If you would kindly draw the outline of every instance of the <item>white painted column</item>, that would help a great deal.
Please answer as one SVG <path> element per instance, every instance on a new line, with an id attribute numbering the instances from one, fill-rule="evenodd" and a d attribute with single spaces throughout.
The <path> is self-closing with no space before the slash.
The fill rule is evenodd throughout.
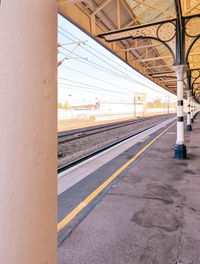
<path id="1" fill-rule="evenodd" d="M 191 104 L 190 100 L 191 94 L 191 90 L 186 90 L 187 94 L 187 124 L 186 129 L 187 131 L 191 131 L 192 130 L 191 123 L 191 107 L 190 103 Z"/>
<path id="2" fill-rule="evenodd" d="M 196 110 L 195 97 L 193 95 L 193 119 L 195 119 Z"/>
<path id="3" fill-rule="evenodd" d="M 196 101 L 195 102 L 195 116 L 198 112 L 198 105 Z"/>
<path id="4" fill-rule="evenodd" d="M 193 119 L 194 121 L 195 109 L 195 100 L 193 95 Z"/>
<path id="5" fill-rule="evenodd" d="M 0 137 L 1 141 L 0 154 L 0 264 L 54 264 L 58 261 L 56 255 L 57 247 L 57 233 L 56 229 L 57 221 L 57 123 L 57 31 L 57 5 L 55 0 L 36 0 L 32 1 L 26 0 L 1 0 L 0 9 L 0 30 L 1 34 L 0 49 L 0 118 L 1 122 Z"/>
<path id="6" fill-rule="evenodd" d="M 183 101 L 183 80 L 185 71 L 187 66 L 185 65 L 178 65 L 174 67 L 177 77 L 177 137 L 175 149 L 175 158 L 180 159 L 186 158 L 186 148 L 184 144 L 184 120 Z"/>
<path id="7" fill-rule="evenodd" d="M 193 124 L 194 120 L 193 121 L 194 114 L 193 101 L 194 100 L 192 94 L 191 97 L 191 121 Z"/>

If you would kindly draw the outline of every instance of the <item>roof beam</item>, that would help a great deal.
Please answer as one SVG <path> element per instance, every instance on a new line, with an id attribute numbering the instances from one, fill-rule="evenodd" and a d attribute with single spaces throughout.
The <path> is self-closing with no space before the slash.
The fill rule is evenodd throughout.
<path id="1" fill-rule="evenodd" d="M 131 21 L 128 23 L 124 25 L 123 24 L 123 28 L 126 28 L 131 26 L 136 23 L 135 22 L 133 19 L 132 21 Z"/>
<path id="2" fill-rule="evenodd" d="M 175 72 L 173 71 L 163 71 L 165 72 L 152 73 L 148 75 L 159 75 L 166 74 L 170 74 L 174 73 L 175 75 Z"/>
<path id="3" fill-rule="evenodd" d="M 160 12 L 163 13 L 170 15 L 172 17 L 174 17 L 174 14 L 163 9 L 158 7 L 155 5 L 153 5 L 147 2 L 143 2 L 143 0 L 133 0 L 136 2 L 143 5 L 147 6 Z"/>
<path id="4" fill-rule="evenodd" d="M 172 56 L 161 56 L 159 57 L 146 58 L 142 59 L 132 61 L 134 62 L 142 62 L 146 61 L 159 60 L 170 58 L 172 58 Z M 198 53 L 194 53 L 190 54 L 190 56 L 195 56 L 200 54 Z M 157 66 L 155 66 L 147 68 L 148 69 L 158 67 L 160 67 L 159 65 Z M 168 67 L 170 66 L 166 66 L 164 64 L 162 67 Z M 199 62 L 198 60 L 197 62 Z"/>
<path id="5" fill-rule="evenodd" d="M 96 34 L 96 20 L 95 15 L 103 9 L 111 0 L 106 0 L 108 1 L 104 1 L 103 3 L 96 7 L 96 8 L 90 15 L 90 29 L 93 36 L 97 35 Z"/>
<path id="6" fill-rule="evenodd" d="M 132 62 L 137 62 L 135 63 L 140 62 L 152 61 L 153 59 L 153 61 L 157 60 L 161 60 L 171 58 L 172 60 L 172 56 L 161 56 L 163 57 L 159 57 L 145 58 L 137 60 L 132 60 Z"/>
<path id="7" fill-rule="evenodd" d="M 127 10 L 131 16 L 133 20 L 133 21 L 128 23 L 128 26 L 130 23 L 130 25 L 137 21 L 137 23 L 138 25 L 138 22 L 141 22 L 137 20 L 139 19 L 136 19 L 136 17 L 132 10 L 125 0 L 121 0 Z"/>
<path id="8" fill-rule="evenodd" d="M 58 5 L 59 9 L 61 7 L 63 7 L 75 4 L 80 2 L 84 0 L 58 0 Z"/>
<path id="9" fill-rule="evenodd" d="M 125 0 L 121 0 L 127 10 L 131 16 L 133 20 L 129 22 L 125 25 L 124 24 L 123 28 L 129 27 L 134 24 L 141 24 L 141 22 L 135 15 L 133 11 L 130 7 Z"/>
<path id="10" fill-rule="evenodd" d="M 189 54 L 189 57 L 192 56 L 200 55 L 200 52 L 196 52 L 198 53 L 193 53 Z"/>
<path id="11" fill-rule="evenodd" d="M 138 16 L 137 17 L 139 20 L 141 18 L 152 10 L 152 7 L 150 7 L 147 9 Z M 163 0 L 159 0 L 153 5 L 157 5 L 156 6 L 160 4 L 162 1 L 163 3 Z"/>
<path id="12" fill-rule="evenodd" d="M 102 9 L 112 0 L 105 0 L 107 1 L 103 1 L 103 3 L 98 6 L 93 12 L 91 15 L 96 15 L 100 10 L 101 12 L 101 8 Z"/>
<path id="13" fill-rule="evenodd" d="M 121 27 L 121 20 L 120 7 L 120 0 L 117 0 L 117 28 L 120 29 Z"/>
<path id="14" fill-rule="evenodd" d="M 159 76 L 151 76 L 154 78 L 165 78 L 176 79 L 176 76 L 165 75 L 161 75 Z"/>
<path id="15" fill-rule="evenodd" d="M 188 10 L 186 11 L 188 12 L 185 12 L 186 15 L 190 13 L 192 11 L 199 6 L 200 6 L 200 3 L 197 3 L 197 4 Z"/>
<path id="16" fill-rule="evenodd" d="M 135 24 L 141 24 L 140 18 L 139 20 L 138 17 L 136 17 L 133 11 L 130 7 L 125 0 L 121 0 L 124 5 L 131 16 L 133 20 L 126 25 L 128 27 L 134 23 Z M 151 47 L 155 47 L 161 45 L 161 43 L 157 44 L 151 45 Z M 157 54 L 157 50 L 154 48 L 155 53 Z M 158 2 L 162 2 L 164 0 L 158 0 Z M 128 48 L 127 50 L 129 50 Z M 134 50 L 133 48 L 132 50 Z"/>
<path id="17" fill-rule="evenodd" d="M 156 47 L 162 45 L 161 43 L 159 44 L 154 44 L 141 46 L 137 47 L 133 47 L 119 50 L 115 51 L 116 52 L 128 51 L 132 50 L 136 50 L 140 49 L 149 48 Z"/>
<path id="18" fill-rule="evenodd" d="M 168 79 L 170 80 L 161 80 L 158 82 L 164 83 L 175 82 L 176 84 L 177 80 L 176 79 L 174 80 Z"/>
<path id="19" fill-rule="evenodd" d="M 163 67 L 170 68 L 172 67 L 170 65 L 154 65 L 156 66 L 145 67 L 146 70 L 150 69 L 161 68 Z"/>

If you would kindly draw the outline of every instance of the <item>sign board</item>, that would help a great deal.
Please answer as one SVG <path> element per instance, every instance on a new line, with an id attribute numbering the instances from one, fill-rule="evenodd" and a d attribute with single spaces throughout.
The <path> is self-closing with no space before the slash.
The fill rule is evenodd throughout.
<path id="1" fill-rule="evenodd" d="M 135 93 L 134 96 L 134 103 L 139 104 L 146 104 L 146 94 L 144 93 Z"/>

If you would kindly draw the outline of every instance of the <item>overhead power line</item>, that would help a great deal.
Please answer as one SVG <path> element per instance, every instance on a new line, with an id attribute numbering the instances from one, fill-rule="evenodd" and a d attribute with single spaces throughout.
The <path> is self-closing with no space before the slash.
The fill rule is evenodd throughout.
<path id="1" fill-rule="evenodd" d="M 135 70 L 131 70 L 125 67 L 121 64 L 118 63 L 111 58 L 106 56 L 106 55 L 97 50 L 93 47 L 89 45 L 84 43 L 85 45 L 83 46 L 87 46 L 90 49 L 96 52 L 108 60 L 112 61 L 116 66 L 117 64 L 117 69 L 119 72 L 119 67 L 125 70 L 126 71 L 130 72 L 132 74 L 136 75 L 138 78 L 139 73 L 136 74 L 134 71 Z M 65 29 L 60 26 L 57 26 L 61 29 L 74 38 L 78 40 L 80 39 L 78 38 L 74 35 Z M 148 78 L 144 76 L 140 76 L 140 78 L 142 78 L 150 82 L 152 82 L 152 81 L 148 79 Z M 89 49 L 84 48 L 89 52 L 91 52 L 87 50 Z M 125 74 L 130 77 L 130 76 L 125 73 L 123 74 Z M 64 35 L 63 32 L 62 34 Z M 69 38 L 68 36 L 67 38 Z"/>
<path id="2" fill-rule="evenodd" d="M 86 64 L 92 67 L 100 70 L 111 74 L 119 78 L 122 78 L 129 81 L 134 82 L 134 85 L 137 81 L 130 77 L 125 77 L 125 76 L 120 74 L 105 67 L 99 64 L 93 62 L 87 58 L 84 58 L 80 56 L 76 53 L 73 52 L 73 54 L 80 58 L 86 60 L 81 62 L 85 64 Z M 70 51 L 69 50 L 63 47 L 60 47 L 66 51 Z M 64 55 L 66 54 L 62 52 L 61 52 L 60 53 Z"/>
<path id="3" fill-rule="evenodd" d="M 108 62 L 102 59 L 102 57 L 100 57 L 95 54 L 86 48 L 85 46 L 89 47 L 99 53 L 97 50 L 96 50 L 88 45 L 84 43 L 84 46 L 80 45 L 80 47 L 84 49 L 91 54 L 108 65 L 117 70 L 118 72 L 113 72 L 113 74 L 120 74 L 118 73 L 119 71 L 122 75 L 119 75 L 123 78 L 126 78 L 131 81 L 132 81 L 136 84 L 137 83 L 147 88 L 159 93 L 163 94 L 164 92 L 165 91 L 156 90 L 160 88 L 156 88 L 148 87 L 150 86 L 145 84 L 141 81 L 135 80 L 135 79 L 128 75 L 123 72 Z M 100 53 L 103 56 L 107 59 L 111 60 L 113 62 L 118 65 L 118 67 L 120 66 L 126 70 L 127 71 L 127 69 L 108 57 L 107 57 L 102 53 Z M 79 40 L 78 38 L 66 30 L 59 26 L 59 28 L 60 28 L 67 33 L 78 40 Z M 73 39 L 67 36 L 63 33 L 59 31 L 60 34 L 69 39 L 72 41 L 74 41 Z M 150 82 L 146 77 L 142 77 L 147 81 L 148 80 Z M 134 74 L 134 72 L 131 72 L 129 69 L 128 71 L 132 74 Z M 63 47 L 61 48 L 66 49 L 67 52 L 67 49 Z M 92 62 L 88 60 L 89 62 L 94 63 Z M 139 78 L 138 75 L 137 78 Z M 104 66 L 99 66 L 102 67 Z M 108 68 L 107 70 L 109 70 Z"/>
<path id="4" fill-rule="evenodd" d="M 104 67 L 93 62 L 92 62 L 87 58 L 82 57 L 77 54 L 73 52 L 73 54 L 77 56 L 77 57 L 82 59 L 86 61 L 81 61 L 81 62 L 86 64 L 92 67 L 96 67 L 98 69 L 111 74 L 119 78 L 123 78 L 124 79 L 132 82 L 136 85 L 137 84 L 147 87 L 147 88 L 159 93 L 163 94 L 163 92 L 162 91 L 158 91 L 153 88 L 150 87 L 145 85 L 130 77 L 128 77 L 128 78 L 124 76 L 110 70 Z M 67 49 L 63 47 L 61 48 L 67 51 L 70 51 L 68 50 Z M 62 52 L 59 53 L 62 53 L 64 55 L 66 54 Z M 84 75 L 87 75 L 85 72 Z M 125 89 L 124 86 L 123 89 Z M 92 77 L 93 79 L 93 76 Z"/>
<path id="5" fill-rule="evenodd" d="M 120 86 L 116 84 L 111 83 L 105 80 L 106 79 L 101 79 L 89 74 L 79 71 L 70 67 L 69 67 L 62 65 L 62 67 L 77 73 L 88 77 L 95 80 L 99 81 L 105 84 L 107 84 L 115 88 L 118 87 L 119 89 L 126 90 L 126 91 L 134 93 L 133 89 L 132 92 L 130 89 Z"/>
<path id="6" fill-rule="evenodd" d="M 75 89 L 81 92 L 85 91 L 96 95 L 97 93 L 97 91 L 95 90 L 88 89 L 85 87 L 77 85 L 69 84 L 60 84 L 59 86 L 62 88 L 70 89 L 68 88 L 73 87 L 73 91 L 75 87 L 76 88 L 78 89 Z M 98 95 L 102 95 L 104 96 L 106 95 L 113 96 L 113 92 L 109 91 L 105 91 L 104 93 L 100 91 L 98 91 Z M 120 93 L 121 96 L 125 96 L 128 97 L 128 95 L 124 94 L 122 94 Z M 109 94 L 104 94 L 107 93 Z M 115 92 L 114 94 L 116 94 Z"/>
<path id="7" fill-rule="evenodd" d="M 118 71 L 125 75 L 126 76 L 130 77 L 130 76 L 120 70 L 119 71 L 119 67 L 123 68 L 125 71 L 129 71 L 132 74 L 136 75 L 136 74 L 115 61 L 109 57 L 108 57 L 104 54 L 89 45 L 84 43 L 86 45 L 82 46 L 80 46 L 90 53 L 107 64 L 114 68 Z M 89 50 L 84 46 L 86 46 L 90 49 L 96 52 L 108 60 L 109 60 L 116 65 L 118 66 L 116 67 L 114 66 L 108 62 L 102 59 L 102 57 L 100 57 Z M 57 26 L 61 29 L 74 38 L 78 40 L 80 40 L 77 37 L 65 29 L 61 28 L 63 27 Z M 67 36 L 65 36 L 62 32 L 58 31 L 61 33 L 66 37 L 72 40 L 72 39 Z"/>
<path id="8" fill-rule="evenodd" d="M 124 93 L 117 91 L 110 90 L 102 87 L 89 84 L 77 81 L 72 80 L 67 78 L 59 77 L 58 78 L 58 79 L 64 80 L 75 83 L 79 84 L 79 88 L 81 84 L 82 85 L 87 86 L 84 88 L 90 87 L 95 89 L 95 91 L 104 91 L 112 93 L 115 93 L 123 95 L 131 96 L 130 93 Z M 66 85 L 68 85 L 67 83 Z"/>
<path id="9" fill-rule="evenodd" d="M 72 45 L 70 44 L 74 44 L 76 45 L 72 50 L 68 50 L 68 54 L 64 54 L 65 56 L 62 60 L 58 62 L 57 66 L 59 67 L 64 61 L 70 59 L 69 55 L 70 57 L 70 55 L 75 53 L 73 52 L 79 47 L 82 42 L 84 43 L 87 41 L 78 41 L 80 42 L 68 43 L 68 44 Z M 62 44 L 58 43 L 57 46 L 58 47 L 62 47 L 64 45 L 68 45 L 66 44 Z"/>
<path id="10" fill-rule="evenodd" d="M 101 92 L 104 91 L 113 94 L 118 94 L 123 95 L 127 97 L 127 96 L 131 98 L 131 97 L 130 93 L 124 93 L 111 90 L 107 89 L 104 88 L 99 86 L 93 85 L 86 83 L 77 81 L 62 77 L 58 77 L 60 80 L 74 83 L 76 84 L 64 83 L 60 82 L 58 83 L 59 87 L 66 86 L 67 86 L 66 88 L 70 86 L 71 87 L 77 87 L 82 88 L 78 90 L 81 91 L 85 90 L 88 91 L 92 93 L 94 93 L 99 92 L 97 93 L 101 94 L 105 95 L 106 94 Z M 175 99 L 170 96 L 163 96 L 158 98 L 164 98 L 168 97 L 173 99 Z M 152 97 L 155 98 L 157 98 L 157 96 Z"/>

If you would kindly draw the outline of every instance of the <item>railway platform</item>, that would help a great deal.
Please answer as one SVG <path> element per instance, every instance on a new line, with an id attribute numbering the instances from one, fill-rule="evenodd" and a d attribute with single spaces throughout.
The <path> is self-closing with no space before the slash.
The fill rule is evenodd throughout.
<path id="1" fill-rule="evenodd" d="M 200 200 L 199 196 L 200 182 L 200 114 L 198 114 L 193 124 L 193 130 L 185 132 L 185 143 L 187 147 L 187 159 L 182 160 L 173 158 L 176 127 L 174 120 L 166 124 L 137 142 L 120 154 L 85 177 L 65 191 L 61 191 L 58 199 L 59 219 L 60 229 L 64 230 L 68 237 L 61 242 L 58 248 L 58 264 L 64 264 L 68 263 L 97 264 L 103 263 L 122 264 L 128 263 L 135 264 L 200 264 L 200 224 Z M 64 217 L 65 203 L 69 205 L 67 217 Z M 87 194 L 83 192 L 83 186 L 87 186 Z M 73 204 L 75 193 L 77 197 Z"/>

